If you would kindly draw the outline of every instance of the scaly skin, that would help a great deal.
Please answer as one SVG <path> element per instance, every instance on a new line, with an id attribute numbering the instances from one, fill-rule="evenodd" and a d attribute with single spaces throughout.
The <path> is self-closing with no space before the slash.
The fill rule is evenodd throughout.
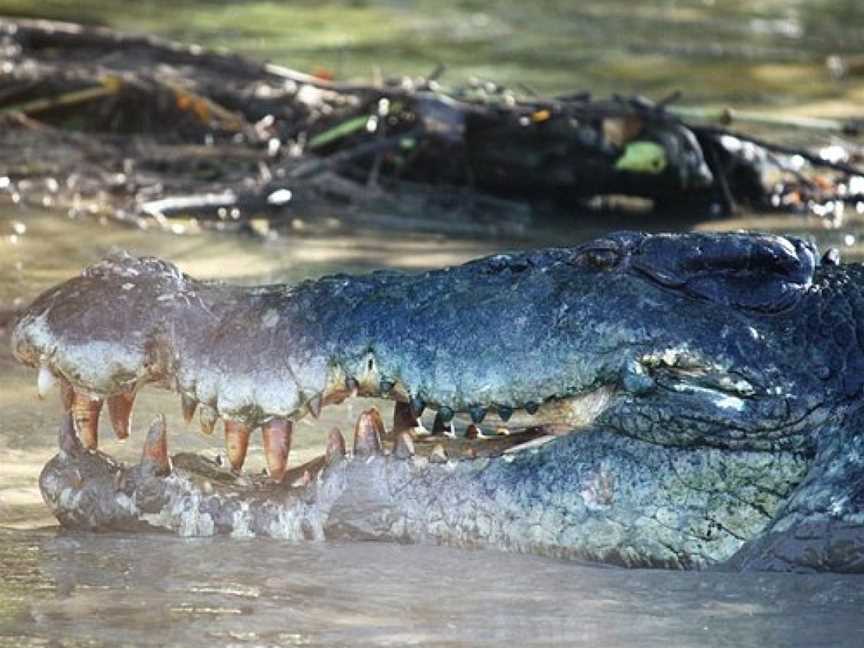
<path id="1" fill-rule="evenodd" d="M 160 526 L 185 534 L 250 533 L 294 538 L 347 536 L 487 546 L 632 565 L 698 567 L 725 563 L 748 568 L 864 570 L 863 452 L 858 420 L 864 379 L 862 266 L 819 263 L 814 249 L 800 240 L 755 235 L 651 235 L 621 233 L 575 248 L 502 255 L 423 275 L 376 273 L 366 277 L 329 277 L 290 288 L 275 286 L 247 289 L 194 281 L 163 261 L 114 256 L 42 296 L 21 315 L 12 335 L 17 358 L 61 380 L 86 445 L 97 445 L 90 398 L 107 398 L 110 405 L 150 381 L 182 393 L 185 410 L 200 401 L 206 427 L 218 416 L 232 423 L 235 469 L 243 462 L 235 441 L 257 425 L 290 422 L 354 392 L 436 409 L 444 422 L 463 412 L 484 428 L 510 419 L 565 435 L 482 459 L 405 458 L 409 451 L 344 458 L 336 451 L 325 470 L 312 470 L 301 486 L 249 483 L 249 478 L 202 478 L 199 473 L 218 469 L 189 461 L 154 471 L 149 460 L 132 469 L 118 467 L 102 454 L 79 449 L 67 424 L 65 449 L 46 467 L 41 482 L 46 499 L 64 524 L 89 528 Z"/>
<path id="2" fill-rule="evenodd" d="M 191 536 L 225 533 L 302 540 L 340 538 L 440 543 L 466 547 L 485 547 L 607 562 L 629 566 L 690 568 L 708 566 L 732 557 L 745 539 L 761 532 L 807 470 L 807 461 L 791 454 L 666 448 L 594 429 L 502 456 L 435 463 L 425 458 L 375 452 L 363 457 L 337 457 L 305 485 L 272 484 L 253 476 L 238 477 L 201 457 L 178 455 L 166 477 L 155 476 L 149 461 L 127 469 L 101 453 L 84 450 L 71 444 L 47 465 L 40 480 L 43 496 L 66 527 L 99 530 L 138 530 L 149 527 Z M 71 422 L 65 423 L 65 433 L 74 440 Z"/>

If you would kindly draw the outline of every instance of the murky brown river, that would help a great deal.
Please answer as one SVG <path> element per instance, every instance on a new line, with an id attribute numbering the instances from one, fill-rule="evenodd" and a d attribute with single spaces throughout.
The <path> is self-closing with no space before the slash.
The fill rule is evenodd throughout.
<path id="1" fill-rule="evenodd" d="M 509 554 L 369 543 L 293 545 L 270 540 L 186 539 L 156 535 L 88 535 L 61 532 L 41 501 L 36 482 L 42 466 L 55 452 L 54 437 L 60 411 L 58 399 L 36 400 L 35 373 L 15 365 L 8 350 L 8 330 L 0 331 L 0 646 L 103 646 L 478 645 L 703 646 L 864 646 L 864 579 L 850 576 L 693 573 L 619 570 Z M 174 22 L 148 3 L 73 2 L 54 0 L 42 8 L 55 16 L 98 15 L 114 26 L 143 28 L 223 44 L 306 68 L 318 63 L 345 73 L 364 74 L 368 60 L 385 60 L 394 70 L 425 71 L 438 58 L 454 64 L 454 75 L 479 74 L 508 81 L 525 80 L 545 91 L 591 86 L 602 92 L 640 90 L 659 95 L 679 87 L 700 101 L 738 101 L 811 114 L 853 114 L 863 93 L 859 81 L 834 82 L 824 74 L 824 56 L 864 48 L 864 15 L 857 2 L 829 1 L 700 2 L 592 3 L 503 3 L 500 14 L 479 3 L 452 4 L 435 20 L 438 3 L 419 2 L 414 14 L 401 3 L 371 2 L 283 7 L 276 3 L 180 3 Z M 211 234 L 179 236 L 0 206 L 0 311 L 9 311 L 115 248 L 167 257 L 194 275 L 249 283 L 298 280 L 336 271 L 361 272 L 381 266 L 417 270 L 458 262 L 527 243 L 364 232 L 335 236 L 285 236 L 266 240 Z M 843 221 L 827 228 L 820 219 L 750 214 L 736 221 L 700 222 L 704 229 L 746 228 L 811 235 L 823 246 L 836 245 L 847 260 L 864 258 L 864 218 L 848 209 Z M 108 440 L 103 449 L 127 461 L 137 460 L 142 428 L 160 410 L 168 415 L 171 449 L 218 453 L 218 442 L 184 426 L 175 397 L 150 390 L 136 404 L 134 432 L 127 444 Z M 324 430 L 337 423 L 347 430 L 361 403 L 326 410 L 321 422 L 300 426 L 291 463 L 320 454 Z M 597 234 L 603 223 L 536 233 L 533 243 L 570 244 Z M 250 453 L 249 470 L 260 469 L 264 462 L 257 447 Z M 24 12 L 30 3 L 14 0 L 11 9 Z"/>

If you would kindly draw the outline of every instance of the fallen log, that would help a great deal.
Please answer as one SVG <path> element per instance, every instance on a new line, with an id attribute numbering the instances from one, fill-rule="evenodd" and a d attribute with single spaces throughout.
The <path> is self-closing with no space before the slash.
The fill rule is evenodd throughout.
<path id="1" fill-rule="evenodd" d="M 825 213 L 824 205 L 860 201 L 864 185 L 854 157 L 840 162 L 736 133 L 715 125 L 685 121 L 674 97 L 655 103 L 634 96 L 596 99 L 585 93 L 554 98 L 526 96 L 492 84 L 442 89 L 438 69 L 425 79 L 398 78 L 371 85 L 341 84 L 233 55 L 100 28 L 56 22 L 0 19 L 0 140 L 7 154 L 0 161 L 0 198 L 168 227 L 179 217 L 222 229 L 248 229 L 248 221 L 264 218 L 273 228 L 337 214 L 343 224 L 511 236 L 529 232 L 533 218 L 552 215 L 570 222 L 614 210 L 717 217 L 734 213 L 741 206 Z"/>

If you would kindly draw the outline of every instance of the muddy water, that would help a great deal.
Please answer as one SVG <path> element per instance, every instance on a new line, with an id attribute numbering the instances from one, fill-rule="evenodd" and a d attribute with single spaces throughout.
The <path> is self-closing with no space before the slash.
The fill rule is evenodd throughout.
<path id="1" fill-rule="evenodd" d="M 110 646 L 475 645 L 696 646 L 864 646 L 864 581 L 856 577 L 626 571 L 506 554 L 375 544 L 297 546 L 265 540 L 193 539 L 143 535 L 96 536 L 61 532 L 42 504 L 36 484 L 40 468 L 52 456 L 59 409 L 58 399 L 36 400 L 34 372 L 17 366 L 8 352 L 8 331 L 0 331 L 0 646 Z M 857 115 L 864 90 L 862 76 L 833 79 L 823 63 L 830 54 L 853 54 L 864 49 L 864 10 L 858 0 L 675 0 L 523 3 L 441 2 L 437 0 L 283 3 L 252 0 L 240 3 L 183 0 L 169 16 L 158 3 L 64 0 L 6 0 L 2 11 L 41 12 L 56 18 L 93 19 L 126 29 L 143 30 L 235 49 L 304 69 L 322 68 L 342 78 L 394 72 L 424 73 L 443 60 L 454 83 L 475 75 L 555 93 L 590 87 L 596 94 L 642 92 L 658 97 L 680 88 L 690 102 L 812 115 Z M 391 238 L 363 231 L 347 236 L 291 236 L 265 241 L 215 235 L 177 236 L 0 207 L 0 313 L 12 309 L 116 247 L 168 257 L 192 274 L 241 282 L 292 281 L 335 271 L 358 272 L 381 266 L 417 270 L 457 262 L 526 242 L 456 240 L 427 236 Z M 840 248 L 847 259 L 864 259 L 864 219 L 847 209 L 846 219 L 828 228 L 821 220 L 748 214 L 739 220 L 696 224 L 700 229 L 753 229 L 799 233 Z M 158 411 L 168 414 L 171 449 L 220 453 L 220 442 L 183 426 L 176 397 L 149 390 L 136 405 L 133 437 L 124 444 L 105 438 L 104 450 L 132 462 L 140 449 L 141 429 Z M 298 463 L 320 452 L 323 431 L 336 423 L 347 430 L 363 402 L 326 410 L 321 424 L 301 426 L 291 458 Z M 538 233 L 535 243 L 569 244 L 593 236 L 608 223 Z M 772 136 L 816 145 L 831 139 L 784 132 Z M 262 457 L 256 446 L 249 457 L 249 470 L 261 469 Z M 674 230 L 675 222 L 651 225 Z"/>
<path id="2" fill-rule="evenodd" d="M 189 540 L 152 536 L 136 537 L 65 535 L 52 532 L 0 533 L 0 562 L 5 574 L 0 589 L 0 646 L 296 646 L 423 645 L 450 646 L 549 645 L 670 647 L 721 646 L 860 646 L 864 640 L 860 579 L 850 577 L 781 576 L 708 574 L 611 570 L 514 555 L 380 544 L 286 546 L 278 542 L 222 539 Z"/>

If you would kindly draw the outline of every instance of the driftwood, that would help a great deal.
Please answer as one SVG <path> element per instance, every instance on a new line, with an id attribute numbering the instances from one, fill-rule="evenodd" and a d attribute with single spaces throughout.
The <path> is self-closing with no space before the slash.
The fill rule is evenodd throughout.
<path id="1" fill-rule="evenodd" d="M 330 227 L 335 223 L 401 229 L 513 235 L 528 232 L 534 217 L 554 215 L 571 220 L 605 210 L 671 211 L 704 217 L 731 214 L 741 205 L 802 211 L 823 209 L 830 202 L 857 201 L 862 190 L 855 159 L 831 162 L 809 152 L 791 150 L 713 126 L 687 123 L 667 103 L 634 98 L 594 99 L 585 94 L 553 98 L 523 97 L 490 83 L 444 91 L 437 82 L 440 69 L 424 79 L 393 79 L 378 85 L 338 84 L 281 67 L 147 37 L 57 22 L 0 19 L 0 138 L 5 154 L 0 162 L 0 198 L 178 228 L 178 220 L 225 229 L 295 226 Z"/>

